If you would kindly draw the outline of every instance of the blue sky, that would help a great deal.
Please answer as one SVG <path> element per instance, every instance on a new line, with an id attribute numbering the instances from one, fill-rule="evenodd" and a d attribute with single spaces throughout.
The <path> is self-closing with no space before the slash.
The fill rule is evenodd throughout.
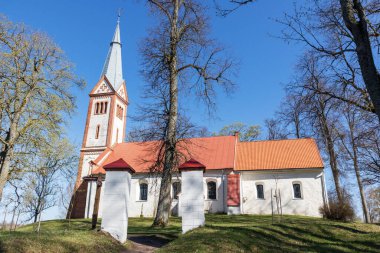
<path id="1" fill-rule="evenodd" d="M 45 32 L 51 36 L 54 40 L 66 53 L 68 57 L 76 66 L 76 74 L 86 80 L 88 86 L 83 90 L 75 90 L 78 104 L 77 111 L 69 121 L 68 132 L 70 139 L 79 144 L 81 144 L 87 108 L 89 99 L 88 94 L 98 80 L 103 66 L 116 23 L 116 15 L 118 8 L 123 8 L 123 14 L 121 18 L 121 34 L 123 46 L 123 66 L 130 102 L 127 115 L 133 115 L 136 111 L 137 105 L 142 102 L 140 97 L 144 81 L 139 72 L 141 68 L 141 58 L 138 50 L 139 44 L 147 34 L 147 29 L 154 25 L 155 19 L 149 13 L 144 1 L 126 0 L 103 1 L 97 0 L 88 1 L 82 0 L 75 1 L 19 0 L 10 1 L 0 0 L 1 12 L 14 22 L 22 22 L 38 30 Z M 283 95 L 282 84 L 287 83 L 292 74 L 297 58 L 302 52 L 301 45 L 288 44 L 272 36 L 280 34 L 281 25 L 272 20 L 292 10 L 292 1 L 284 1 L 266 0 L 240 9 L 226 18 L 215 16 L 215 9 L 210 8 L 209 12 L 211 19 L 213 37 L 222 43 L 240 61 L 239 74 L 234 80 L 238 88 L 233 94 L 218 94 L 216 118 L 210 119 L 204 111 L 190 109 L 189 114 L 193 121 L 207 128 L 211 131 L 217 131 L 225 125 L 236 121 L 240 121 L 248 124 L 263 124 L 264 120 L 272 115 L 277 108 Z M 130 118 L 127 123 L 127 132 L 134 123 Z"/>
<path id="2" fill-rule="evenodd" d="M 136 113 L 137 105 L 141 103 L 141 94 L 144 83 L 143 79 L 139 72 L 141 68 L 141 58 L 138 50 L 139 44 L 147 34 L 147 29 L 155 25 L 155 19 L 149 13 L 148 9 L 143 0 L 116 0 L 110 1 L 90 0 L 63 1 L 41 0 L 16 0 L 10 1 L 0 0 L 1 12 L 11 20 L 15 22 L 22 22 L 33 28 L 47 33 L 65 51 L 67 56 L 76 65 L 76 74 L 87 82 L 87 87 L 82 90 L 77 89 L 74 91 L 77 98 L 77 111 L 69 120 L 67 131 L 70 139 L 77 144 L 81 144 L 89 99 L 88 94 L 99 79 L 116 23 L 117 9 L 123 7 L 123 14 L 121 18 L 121 37 L 123 45 L 123 71 L 127 86 L 130 103 L 128 110 L 128 116 Z M 212 30 L 212 36 L 228 48 L 228 49 L 240 62 L 239 76 L 234 80 L 238 87 L 234 94 L 217 94 L 217 118 L 209 119 L 206 112 L 195 108 L 189 108 L 189 115 L 195 123 L 206 127 L 213 132 L 217 131 L 225 125 L 238 121 L 248 124 L 258 124 L 263 125 L 265 119 L 273 115 L 284 95 L 282 85 L 288 83 L 293 75 L 294 66 L 305 48 L 301 45 L 289 44 L 273 36 L 279 35 L 283 27 L 273 20 L 293 11 L 293 0 L 264 0 L 240 9 L 226 18 L 216 16 L 214 8 L 209 8 Z M 47 218 L 55 218 L 58 212 L 51 210 Z M 135 123 L 128 119 L 127 130 Z M 212 0 L 209 0 L 210 6 L 212 7 Z"/>

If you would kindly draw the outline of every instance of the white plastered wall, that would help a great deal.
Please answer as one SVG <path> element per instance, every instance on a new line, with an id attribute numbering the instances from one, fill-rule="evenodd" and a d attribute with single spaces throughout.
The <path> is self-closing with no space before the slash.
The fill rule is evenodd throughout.
<path id="1" fill-rule="evenodd" d="M 180 197 L 180 206 L 182 217 L 182 233 L 186 233 L 188 231 L 198 227 L 203 226 L 205 222 L 204 209 L 204 197 L 202 196 L 204 192 L 203 169 L 196 169 L 194 170 L 185 170 L 181 172 L 182 184 L 182 193 Z"/>
<path id="2" fill-rule="evenodd" d="M 241 179 L 242 213 L 247 214 L 271 214 L 270 190 L 276 188 L 276 182 L 275 178 L 278 178 L 277 186 L 281 193 L 283 214 L 295 214 L 320 217 L 319 208 L 323 203 L 323 198 L 324 194 L 322 186 L 323 170 L 319 169 L 306 169 L 304 170 L 268 171 L 245 171 L 241 172 Z M 138 217 L 142 215 L 145 217 L 154 217 L 159 195 L 160 178 L 151 177 L 147 174 L 133 174 L 131 182 L 131 191 L 129 203 L 129 217 Z M 227 171 L 224 178 L 222 170 L 204 172 L 203 180 L 204 186 L 205 212 L 215 213 L 226 212 L 227 182 L 226 177 Z M 207 182 L 211 180 L 217 182 L 217 200 L 207 200 Z M 143 201 L 139 200 L 140 182 L 148 183 L 148 197 L 147 201 Z M 292 182 L 300 182 L 302 187 L 302 199 L 294 199 Z M 257 199 L 256 186 L 257 182 L 264 185 L 264 200 Z M 99 218 L 102 214 L 103 186 L 102 188 L 99 211 Z M 181 181 L 181 177 L 177 175 L 173 175 L 173 181 Z M 172 210 L 178 204 L 178 200 L 172 200 Z M 92 217 L 92 210 L 88 214 Z M 223 187 L 222 181 L 225 182 Z"/>
<path id="3" fill-rule="evenodd" d="M 128 206 L 130 193 L 130 189 L 131 175 L 129 171 L 107 171 L 106 175 L 107 175 L 106 179 L 104 183 L 104 198 L 103 205 L 104 209 L 102 213 L 103 214 L 101 226 L 102 230 L 107 232 L 121 243 L 125 242 L 127 238 L 128 220 Z"/>
<path id="4" fill-rule="evenodd" d="M 83 157 L 82 164 L 82 168 L 81 177 L 84 177 L 89 175 L 90 173 L 90 161 L 92 161 L 96 159 L 101 153 L 102 152 L 93 152 L 89 153 L 85 153 Z"/>
<path id="5" fill-rule="evenodd" d="M 89 124 L 88 126 L 88 130 L 86 143 L 86 147 L 106 146 L 107 135 L 108 129 L 108 123 L 111 106 L 111 98 L 109 97 L 96 97 L 93 101 L 92 106 Z M 95 115 L 95 106 L 97 102 L 108 102 L 107 111 L 107 113 L 103 114 L 99 114 Z M 96 137 L 96 129 L 99 124 L 100 126 L 99 136 L 97 140 Z"/>
<path id="6" fill-rule="evenodd" d="M 131 192 L 129 202 L 129 217 L 138 217 L 141 215 L 145 217 L 154 217 L 158 201 L 160 182 L 160 178 L 158 177 L 149 176 L 149 174 L 141 174 L 137 173 L 132 175 L 131 186 Z M 227 211 L 226 210 L 227 183 L 225 183 L 223 188 L 222 180 L 226 175 L 223 177 L 223 170 L 217 170 L 204 173 L 203 181 L 204 187 L 203 195 L 205 199 L 205 212 L 218 213 Z M 207 182 L 211 180 L 217 182 L 217 200 L 207 200 Z M 148 197 L 146 201 L 140 200 L 140 183 L 148 183 Z M 102 217 L 102 204 L 103 196 L 101 191 L 99 211 L 99 217 Z M 182 181 L 180 175 L 175 174 L 172 178 L 172 182 Z M 172 210 L 178 207 L 178 200 L 172 199 Z M 90 218 L 92 215 L 92 211 L 90 210 Z"/>
<path id="7" fill-rule="evenodd" d="M 124 128 L 124 121 L 126 120 L 127 110 L 127 105 L 126 107 L 123 103 L 122 104 L 118 98 L 114 106 L 114 116 L 113 114 L 114 120 L 112 132 L 112 144 L 116 143 L 120 143 L 123 142 L 123 137 L 125 129 Z M 117 105 L 121 106 L 123 109 L 123 115 L 122 119 L 121 119 L 116 116 L 117 110 Z M 118 140 L 116 140 L 116 136 L 118 136 Z M 118 130 L 118 135 L 117 133 Z"/>
<path id="8" fill-rule="evenodd" d="M 147 174 L 133 174 L 132 178 L 130 200 L 129 217 L 138 217 L 141 215 L 145 217 L 153 217 L 155 214 L 155 210 L 157 205 L 159 193 L 160 181 L 160 177 L 151 177 Z M 140 200 L 140 183 L 148 183 L 148 191 L 147 200 Z"/>
<path id="9" fill-rule="evenodd" d="M 247 214 L 271 214 L 271 188 L 273 191 L 273 195 L 276 188 L 276 178 L 277 180 L 277 189 L 280 189 L 283 214 L 294 214 L 320 217 L 319 211 L 319 207 L 323 205 L 324 201 L 323 182 L 323 169 L 306 169 L 298 170 L 270 171 L 241 171 L 241 179 L 242 213 Z M 300 183 L 301 185 L 302 199 L 295 199 L 293 193 L 293 183 Z M 264 188 L 264 199 L 258 199 L 257 197 L 256 184 L 263 184 Z M 276 206 L 275 199 L 273 199 L 274 207 Z"/>
<path id="10" fill-rule="evenodd" d="M 85 218 L 91 218 L 92 216 L 94 205 L 96 193 L 96 181 L 89 181 L 88 184 L 87 190 L 86 203 Z M 102 211 L 103 201 L 102 201 L 104 193 L 104 180 L 101 188 L 100 199 L 98 213 L 98 217 L 102 217 Z"/>
<path id="11" fill-rule="evenodd" d="M 227 187 L 227 175 L 225 171 L 221 170 L 216 170 L 214 171 L 206 171 L 204 174 L 204 188 L 203 186 L 204 192 L 204 206 L 205 212 L 210 213 L 221 213 L 226 212 Z M 207 184 L 208 181 L 212 181 L 216 182 L 216 200 L 212 200 L 208 199 Z"/>

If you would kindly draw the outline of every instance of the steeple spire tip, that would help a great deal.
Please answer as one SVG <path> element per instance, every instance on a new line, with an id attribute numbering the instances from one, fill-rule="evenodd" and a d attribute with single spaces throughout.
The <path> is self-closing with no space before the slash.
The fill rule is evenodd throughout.
<path id="1" fill-rule="evenodd" d="M 121 47 L 120 32 L 120 20 L 121 12 L 119 9 L 116 27 L 114 35 L 112 41 L 111 40 L 109 51 L 103 68 L 102 75 L 103 76 L 104 74 L 116 90 L 118 89 L 123 82 L 122 67 Z"/>

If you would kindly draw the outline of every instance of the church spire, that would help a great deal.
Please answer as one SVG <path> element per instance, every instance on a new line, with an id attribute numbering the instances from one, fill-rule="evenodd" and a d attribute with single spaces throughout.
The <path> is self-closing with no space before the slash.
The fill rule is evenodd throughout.
<path id="1" fill-rule="evenodd" d="M 122 65 L 121 48 L 122 46 L 120 38 L 120 13 L 118 16 L 115 32 L 112 40 L 110 44 L 110 46 L 106 60 L 103 68 L 102 75 L 102 76 L 105 75 L 110 82 L 114 89 L 117 90 L 122 84 L 124 80 L 123 81 L 122 69 Z"/>
<path id="2" fill-rule="evenodd" d="M 112 42 L 111 43 L 112 46 L 112 43 L 117 43 L 121 44 L 120 37 L 120 27 L 119 29 L 120 23 L 120 13 L 118 16 L 117 23 L 115 31 Z"/>

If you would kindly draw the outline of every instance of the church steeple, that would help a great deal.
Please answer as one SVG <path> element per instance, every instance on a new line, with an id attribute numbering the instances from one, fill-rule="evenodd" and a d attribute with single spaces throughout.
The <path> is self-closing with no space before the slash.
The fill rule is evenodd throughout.
<path id="1" fill-rule="evenodd" d="M 115 90 L 118 90 L 119 88 L 123 83 L 124 82 L 122 72 L 122 63 L 121 48 L 122 46 L 120 38 L 120 16 L 119 14 L 118 18 L 114 35 L 112 40 L 110 44 L 110 46 L 106 60 L 103 68 L 102 75 L 102 76 L 105 75 Z"/>
<path id="2" fill-rule="evenodd" d="M 92 216 L 92 205 L 88 204 L 93 200 L 94 195 L 91 195 L 91 187 L 87 180 L 92 178 L 87 176 L 91 175 L 94 163 L 100 154 L 107 149 L 125 141 L 126 117 L 128 106 L 128 97 L 125 83 L 122 73 L 122 65 L 120 31 L 120 15 L 119 15 L 116 26 L 115 32 L 111 42 L 106 61 L 101 76 L 89 95 L 90 97 L 82 146 L 80 153 L 80 159 L 77 177 L 75 200 L 71 217 L 82 218 Z"/>

